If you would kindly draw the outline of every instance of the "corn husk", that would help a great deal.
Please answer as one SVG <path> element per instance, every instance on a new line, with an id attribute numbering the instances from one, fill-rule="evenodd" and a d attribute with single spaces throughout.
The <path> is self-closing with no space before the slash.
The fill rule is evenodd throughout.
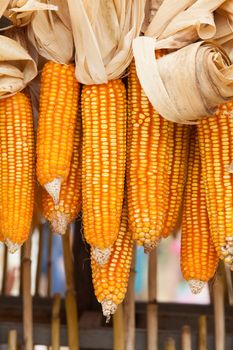
<path id="1" fill-rule="evenodd" d="M 148 37 L 140 37 L 133 44 L 137 73 L 144 91 L 148 97 L 152 104 L 163 117 L 174 122 L 192 124 L 202 117 L 213 114 L 216 106 L 226 101 L 233 97 L 233 68 L 227 55 L 215 43 L 206 43 L 202 41 L 189 45 L 179 50 L 169 54 L 156 61 L 154 52 L 156 45 L 156 40 Z"/>
<path id="2" fill-rule="evenodd" d="M 145 92 L 152 104 L 162 116 L 169 120 L 180 123 L 194 123 L 206 115 L 212 115 L 217 105 L 233 98 L 233 69 L 230 58 L 233 58 L 233 0 L 217 0 L 210 1 L 200 0 L 184 0 L 175 2 L 171 0 L 164 0 L 145 31 L 145 36 L 134 40 L 133 47 L 138 77 Z M 178 50 L 156 61 L 155 56 L 155 49 L 163 49 Z M 215 39 L 215 42 L 204 43 L 201 39 L 206 41 Z"/>
<path id="3" fill-rule="evenodd" d="M 37 11 L 34 15 L 28 27 L 28 37 L 30 41 L 36 49 L 39 54 L 40 55 L 48 60 L 52 60 L 62 64 L 66 64 L 73 60 L 74 52 L 74 48 L 73 39 L 70 20 L 68 7 L 66 1 L 62 0 L 54 0 L 52 1 L 48 1 L 52 7 L 52 3 L 56 4 L 58 9 L 57 11 L 47 10 L 49 11 Z M 80 12 L 76 8 L 76 12 Z"/>
<path id="4" fill-rule="evenodd" d="M 132 58 L 132 40 L 139 35 L 144 17 L 144 10 L 145 0 L 138 1 L 128 0 L 98 0 L 94 1 L 88 0 L 67 0 L 69 8 L 76 51 L 76 76 L 79 81 L 84 84 L 98 84 L 105 83 L 109 80 L 121 77 L 128 66 Z"/>
<path id="5" fill-rule="evenodd" d="M 4 98 L 13 94 L 25 88 L 28 83 L 37 75 L 37 69 L 36 65 L 34 61 L 25 49 L 16 41 L 12 39 L 5 36 L 0 35 L 0 98 Z"/>
<path id="6" fill-rule="evenodd" d="M 32 18 L 33 14 L 37 11 L 46 10 L 57 10 L 57 6 L 55 6 L 51 4 L 44 3 L 38 0 L 1 0 L 0 11 L 0 18 L 4 13 L 4 16 L 8 18 L 12 23 L 14 25 L 19 26 L 23 26 L 28 24 Z"/>

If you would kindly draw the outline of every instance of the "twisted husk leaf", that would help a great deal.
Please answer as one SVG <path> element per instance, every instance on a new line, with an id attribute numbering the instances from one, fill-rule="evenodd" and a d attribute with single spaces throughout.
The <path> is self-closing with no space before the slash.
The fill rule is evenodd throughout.
<path id="1" fill-rule="evenodd" d="M 63 0 L 48 1 L 57 5 L 57 11 L 47 10 L 49 11 L 37 11 L 34 15 L 28 27 L 28 37 L 30 41 L 36 49 L 39 54 L 40 55 L 48 60 L 52 60 L 59 63 L 64 64 L 68 64 L 73 60 L 74 52 L 74 48 L 73 39 L 67 2 Z"/>
<path id="2" fill-rule="evenodd" d="M 215 0 L 211 1 L 197 0 L 184 0 L 175 2 L 171 0 L 164 0 L 146 29 L 144 37 L 136 38 L 133 43 L 133 47 L 138 77 L 145 92 L 152 104 L 163 117 L 178 123 L 194 123 L 206 115 L 212 115 L 217 105 L 233 98 L 233 67 L 230 59 L 233 55 L 233 35 L 232 31 L 233 19 L 233 4 L 231 0 Z M 156 61 L 155 56 L 155 49 L 164 49 L 177 50 Z M 199 39 L 206 40 L 215 39 L 215 42 L 205 42 Z M 201 41 L 195 43 L 198 39 Z"/>
<path id="3" fill-rule="evenodd" d="M 37 75 L 37 68 L 35 62 L 25 49 L 16 41 L 12 39 L 2 35 L 0 35 L 0 98 L 4 98 L 9 96 L 25 88 L 28 83 Z"/>
<path id="4" fill-rule="evenodd" d="M 128 66 L 132 58 L 132 40 L 139 35 L 144 16 L 144 10 L 145 0 L 138 1 L 128 0 L 98 0 L 94 2 L 91 0 L 68 0 L 70 14 L 76 51 L 76 77 L 81 83 L 88 84 L 98 84 L 105 83 L 109 80 L 121 77 L 125 70 Z"/>

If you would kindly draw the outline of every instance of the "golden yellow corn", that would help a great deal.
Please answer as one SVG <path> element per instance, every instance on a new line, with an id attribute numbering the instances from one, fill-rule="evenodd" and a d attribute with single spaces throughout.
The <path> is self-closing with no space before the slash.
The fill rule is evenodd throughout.
<path id="1" fill-rule="evenodd" d="M 233 108 L 233 101 L 219 106 L 215 116 L 205 118 L 198 123 L 198 133 L 201 155 L 202 169 L 207 203 L 207 207 L 210 223 L 211 234 L 214 245 L 220 258 L 224 258 L 226 262 L 231 264 L 233 259 L 233 194 L 233 175 L 229 173 L 229 166 L 233 159 L 233 125 L 231 120 L 231 116 Z"/>
<path id="2" fill-rule="evenodd" d="M 117 307 L 124 299 L 127 288 L 130 270 L 133 251 L 133 241 L 132 236 L 128 229 L 127 222 L 127 210 L 125 204 L 123 207 L 120 229 L 117 238 L 113 246 L 109 260 L 105 264 L 101 265 L 98 264 L 93 256 L 93 249 L 91 257 L 92 275 L 95 294 L 98 300 L 102 305 L 103 314 L 109 319 L 111 315 L 115 312 Z"/>
<path id="3" fill-rule="evenodd" d="M 174 123 L 168 121 L 161 117 L 152 106 L 143 91 L 137 76 L 134 62 L 131 63 L 128 79 L 128 119 L 127 152 L 127 195 L 129 222 L 129 227 L 132 232 L 134 238 L 139 245 L 144 245 L 144 249 L 148 252 L 158 244 L 163 230 L 168 197 L 169 173 L 169 159 L 173 142 L 173 135 Z"/>
<path id="4" fill-rule="evenodd" d="M 109 249 L 114 243 L 117 237 L 119 230 L 124 192 L 125 165 L 126 151 L 126 94 L 124 84 L 119 80 L 113 80 L 106 84 L 98 85 L 84 86 L 82 93 L 82 118 L 83 136 L 82 159 L 82 205 L 84 229 L 84 235 L 88 243 L 95 248 L 96 256 L 97 260 L 101 263 L 109 256 Z"/>
<path id="5" fill-rule="evenodd" d="M 78 105 L 78 96 L 79 86 L 75 76 L 75 69 L 73 64 L 66 65 L 50 61 L 44 65 L 41 78 L 40 104 L 37 137 L 37 177 L 40 184 L 45 187 L 48 192 L 53 198 L 56 205 L 59 200 L 59 195 L 61 183 L 67 179 L 69 173 L 73 147 L 74 132 L 76 121 Z"/>
<path id="6" fill-rule="evenodd" d="M 163 231 L 162 230 L 162 235 L 165 239 L 175 229 L 180 215 L 183 197 L 184 188 L 186 179 L 187 161 L 189 141 L 190 127 L 186 125 L 174 124 L 173 139 L 174 140 L 170 140 L 170 146 L 171 150 L 169 162 L 169 174 L 168 185 L 169 195 L 167 199 L 167 203 L 166 212 Z"/>
<path id="7" fill-rule="evenodd" d="M 30 233 L 31 224 L 33 212 L 34 192 L 35 181 L 34 178 L 34 142 L 33 119 L 30 102 L 27 96 L 23 93 L 18 92 L 16 95 L 0 100 L 0 233 L 11 252 L 14 252 L 28 237 Z"/>
<path id="8" fill-rule="evenodd" d="M 56 206 L 52 198 L 47 191 L 43 190 L 42 197 L 42 210 L 43 214 L 47 220 L 49 220 L 52 226 L 52 230 L 56 233 L 61 234 L 65 234 L 67 227 L 77 216 L 81 208 L 81 141 L 81 115 L 79 115 L 77 121 L 74 137 L 73 152 L 70 167 L 70 171 L 67 179 L 63 182 L 61 186 L 59 203 Z"/>
<path id="9" fill-rule="evenodd" d="M 190 141 L 190 147 L 188 163 L 188 172 L 184 198 L 184 205 L 182 223 L 181 250 L 181 268 L 183 276 L 188 282 L 193 293 L 199 293 L 206 282 L 213 277 L 217 267 L 219 259 L 216 252 L 212 241 L 207 210 L 204 184 L 201 172 L 201 161 L 198 142 L 197 131 L 196 126 L 192 131 Z"/>

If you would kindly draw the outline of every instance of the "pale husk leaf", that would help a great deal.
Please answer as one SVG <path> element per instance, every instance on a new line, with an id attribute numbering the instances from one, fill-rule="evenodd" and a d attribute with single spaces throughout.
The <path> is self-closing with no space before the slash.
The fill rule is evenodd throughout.
<path id="1" fill-rule="evenodd" d="M 0 98 L 4 98 L 13 94 L 25 88 L 29 81 L 31 81 L 37 74 L 37 68 L 35 63 L 31 57 L 23 47 L 16 41 L 5 36 L 0 35 Z"/>
<path id="2" fill-rule="evenodd" d="M 62 64 L 66 64 L 73 60 L 74 50 L 73 40 L 67 4 L 66 1 L 58 0 L 53 2 L 58 5 L 58 11 L 39 11 L 34 14 L 33 18 L 28 27 L 28 37 L 30 41 L 34 46 L 40 55 L 48 60 L 52 60 Z"/>
<path id="3" fill-rule="evenodd" d="M 233 98 L 233 69 L 227 56 L 218 46 L 212 43 L 206 43 L 202 41 L 189 45 L 179 50 L 169 54 L 156 61 L 154 52 L 157 45 L 156 39 L 147 37 L 141 37 L 134 40 L 133 47 L 137 73 L 143 89 L 148 97 L 151 103 L 162 116 L 169 120 L 180 123 L 193 123 L 207 115 L 213 114 L 217 105 Z"/>
<path id="4" fill-rule="evenodd" d="M 42 1 L 38 0 L 10 0 L 6 1 L 4 0 L 5 6 L 5 10 L 2 5 L 1 3 L 0 15 L 3 15 L 12 21 L 13 25 L 20 26 L 24 26 L 28 24 L 30 22 L 35 11 L 53 10 L 57 10 L 57 6 L 51 5 L 53 4 L 43 3 Z M 1 10 L 2 7 L 3 10 Z"/>
<path id="5" fill-rule="evenodd" d="M 144 10 L 145 0 L 140 1 L 112 0 L 95 1 L 94 7 L 92 0 L 68 0 L 70 14 L 76 51 L 76 77 L 81 83 L 88 84 L 98 84 L 105 83 L 109 80 L 121 77 L 130 62 L 132 58 L 132 40 L 139 35 L 144 17 Z"/>
<path id="6" fill-rule="evenodd" d="M 157 47 L 166 48 L 181 48 L 195 41 L 199 38 L 207 40 L 213 37 L 216 32 L 216 25 L 215 25 L 213 12 L 223 4 L 226 0 L 214 0 L 210 1 L 200 0 L 196 1 L 192 0 L 184 0 L 175 2 L 172 0 L 164 0 L 145 33 L 146 36 L 149 36 L 157 39 L 159 43 Z"/>

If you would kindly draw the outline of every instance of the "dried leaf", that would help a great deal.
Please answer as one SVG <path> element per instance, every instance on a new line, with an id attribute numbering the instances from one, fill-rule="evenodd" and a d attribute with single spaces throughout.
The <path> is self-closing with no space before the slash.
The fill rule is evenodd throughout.
<path id="1" fill-rule="evenodd" d="M 139 1 L 127 0 L 100 0 L 96 1 L 94 6 L 92 0 L 68 0 L 70 14 L 76 51 L 76 76 L 79 81 L 84 84 L 105 83 L 109 80 L 118 78 L 122 75 L 132 59 L 132 40 L 139 35 L 144 17 L 144 10 L 145 0 Z"/>
<path id="2" fill-rule="evenodd" d="M 68 8 L 64 1 L 62 4 L 61 0 L 57 0 L 56 2 L 59 6 L 58 11 L 40 11 L 35 14 L 33 18 L 28 27 L 28 37 L 31 42 L 35 47 L 40 55 L 46 58 L 46 59 L 55 61 L 64 64 L 68 63 L 73 60 L 74 49 L 72 33 L 69 18 Z"/>
<path id="3" fill-rule="evenodd" d="M 179 50 L 169 54 L 157 60 L 155 58 L 155 50 L 157 43 L 155 39 L 147 37 L 141 37 L 134 40 L 133 47 L 137 73 L 142 86 L 151 103 L 162 116 L 169 120 L 180 123 L 194 123 L 204 116 L 213 114 L 215 108 L 221 103 L 233 98 L 233 68 L 227 55 L 216 45 L 212 43 L 206 43 L 202 41 L 189 45 Z"/>
<path id="4" fill-rule="evenodd" d="M 27 52 L 20 44 L 13 40 L 5 36 L 0 35 L 0 98 L 4 98 L 13 94 L 21 90 L 26 87 L 27 83 L 33 79 L 37 74 L 37 68 L 35 63 L 31 57 Z"/>

